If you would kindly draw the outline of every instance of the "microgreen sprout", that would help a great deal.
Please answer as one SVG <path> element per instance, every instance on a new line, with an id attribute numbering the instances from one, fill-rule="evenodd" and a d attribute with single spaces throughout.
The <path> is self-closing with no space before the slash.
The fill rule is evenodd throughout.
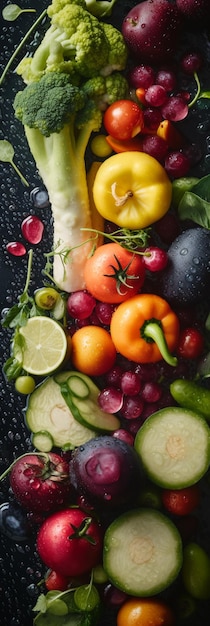
<path id="1" fill-rule="evenodd" d="M 2 13 L 3 19 L 6 21 L 15 21 L 22 13 L 35 12 L 36 12 L 36 9 L 32 8 L 29 8 L 23 9 L 16 4 L 12 3 L 3 8 Z"/>
<path id="2" fill-rule="evenodd" d="M 142 255 L 146 254 L 141 249 L 147 247 L 148 243 L 149 235 L 151 229 L 149 228 L 138 230 L 131 230 L 124 228 L 114 231 L 110 234 L 94 229 L 86 228 L 80 230 L 96 233 L 97 235 L 101 235 L 113 242 L 118 243 L 124 248 L 130 251 L 135 251 L 136 254 Z"/>
<path id="3" fill-rule="evenodd" d="M 17 166 L 14 162 L 13 157 L 14 159 L 14 149 L 12 145 L 9 141 L 5 140 L 0 140 L 0 161 L 5 162 L 7 162 L 11 164 L 13 168 L 20 178 L 23 184 L 28 187 L 30 185 L 29 184 Z"/>
<path id="4" fill-rule="evenodd" d="M 0 77 L 0 86 L 1 86 L 4 80 L 6 75 L 12 64 L 15 59 L 27 40 L 43 19 L 46 15 L 47 14 L 47 10 L 45 9 L 35 21 L 29 29 L 19 44 L 15 49 L 4 69 Z"/>

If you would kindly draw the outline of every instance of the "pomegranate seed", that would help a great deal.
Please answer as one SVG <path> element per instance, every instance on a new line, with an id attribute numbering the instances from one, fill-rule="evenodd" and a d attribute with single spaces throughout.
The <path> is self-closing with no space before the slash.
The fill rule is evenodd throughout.
<path id="1" fill-rule="evenodd" d="M 32 244 L 39 244 L 42 238 L 44 229 L 44 225 L 40 219 L 37 216 L 33 215 L 28 215 L 23 221 L 21 225 L 21 230 L 23 235 L 26 240 Z"/>
<path id="2" fill-rule="evenodd" d="M 20 257 L 25 255 L 26 253 L 26 249 L 24 245 L 20 242 L 9 242 L 6 246 L 7 251 L 14 256 Z"/>

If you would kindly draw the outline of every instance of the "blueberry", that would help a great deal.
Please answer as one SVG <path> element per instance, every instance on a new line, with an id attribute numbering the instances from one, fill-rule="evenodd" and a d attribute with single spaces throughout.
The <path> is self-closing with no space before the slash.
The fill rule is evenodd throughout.
<path id="1" fill-rule="evenodd" d="M 29 530 L 27 516 L 18 505 L 8 502 L 6 502 L 0 505 L 0 532 L 10 539 L 17 543 L 27 541 L 30 535 Z"/>

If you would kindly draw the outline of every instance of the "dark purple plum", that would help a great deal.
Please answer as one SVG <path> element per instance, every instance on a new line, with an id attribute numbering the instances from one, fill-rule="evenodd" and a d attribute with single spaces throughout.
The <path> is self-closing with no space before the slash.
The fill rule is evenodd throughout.
<path id="1" fill-rule="evenodd" d="M 171 56 L 177 48 L 182 22 L 181 15 L 178 10 L 176 4 L 172 4 L 167 0 L 145 0 L 145 1 L 135 5 L 124 18 L 122 25 L 122 33 L 129 50 L 132 54 L 137 62 L 154 62 L 165 61 L 165 58 Z"/>
<path id="2" fill-rule="evenodd" d="M 132 499 L 136 492 L 140 490 L 143 479 L 140 461 L 133 447 L 121 440 L 110 436 L 101 435 L 80 446 L 74 452 L 70 464 L 70 475 L 71 481 L 78 493 L 84 495 L 90 502 L 105 503 L 115 506 L 122 503 L 126 503 Z"/>

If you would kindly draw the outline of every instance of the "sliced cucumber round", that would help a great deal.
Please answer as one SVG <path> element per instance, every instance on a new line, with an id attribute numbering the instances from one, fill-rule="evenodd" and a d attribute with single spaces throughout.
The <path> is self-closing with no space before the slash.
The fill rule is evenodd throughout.
<path id="1" fill-rule="evenodd" d="M 33 433 L 31 438 L 33 446 L 38 450 L 44 452 L 49 452 L 54 446 L 54 442 L 52 437 L 50 433 L 42 430 L 35 433 Z"/>
<path id="2" fill-rule="evenodd" d="M 163 514 L 156 510 L 143 508 L 129 511 L 114 520 L 105 532 L 104 543 L 103 565 L 110 581 L 118 588 L 130 595 L 144 597 L 154 595 L 166 589 L 176 578 L 181 568 L 183 559 L 181 537 L 175 525 Z"/>
<path id="3" fill-rule="evenodd" d="M 210 429 L 203 417 L 192 411 L 178 407 L 167 407 L 151 415 L 144 423 L 139 430 L 136 436 L 134 446 L 141 459 L 142 464 L 145 472 L 152 481 L 160 486 L 173 489 L 179 489 L 196 483 L 206 472 L 210 463 Z"/>
<path id="4" fill-rule="evenodd" d="M 44 382 L 37 386 L 28 398 L 25 414 L 26 425 L 33 434 L 33 439 L 35 436 L 36 446 L 37 450 L 41 444 L 41 451 L 49 451 L 44 449 L 44 444 L 43 435 L 40 440 L 40 431 L 45 431 L 45 443 L 48 448 L 50 438 L 54 442 L 54 446 L 67 449 L 71 449 L 83 444 L 96 436 L 96 433 L 78 422 L 74 417 L 69 407 L 62 396 L 59 385 L 54 381 L 53 377 L 48 377 Z"/>

